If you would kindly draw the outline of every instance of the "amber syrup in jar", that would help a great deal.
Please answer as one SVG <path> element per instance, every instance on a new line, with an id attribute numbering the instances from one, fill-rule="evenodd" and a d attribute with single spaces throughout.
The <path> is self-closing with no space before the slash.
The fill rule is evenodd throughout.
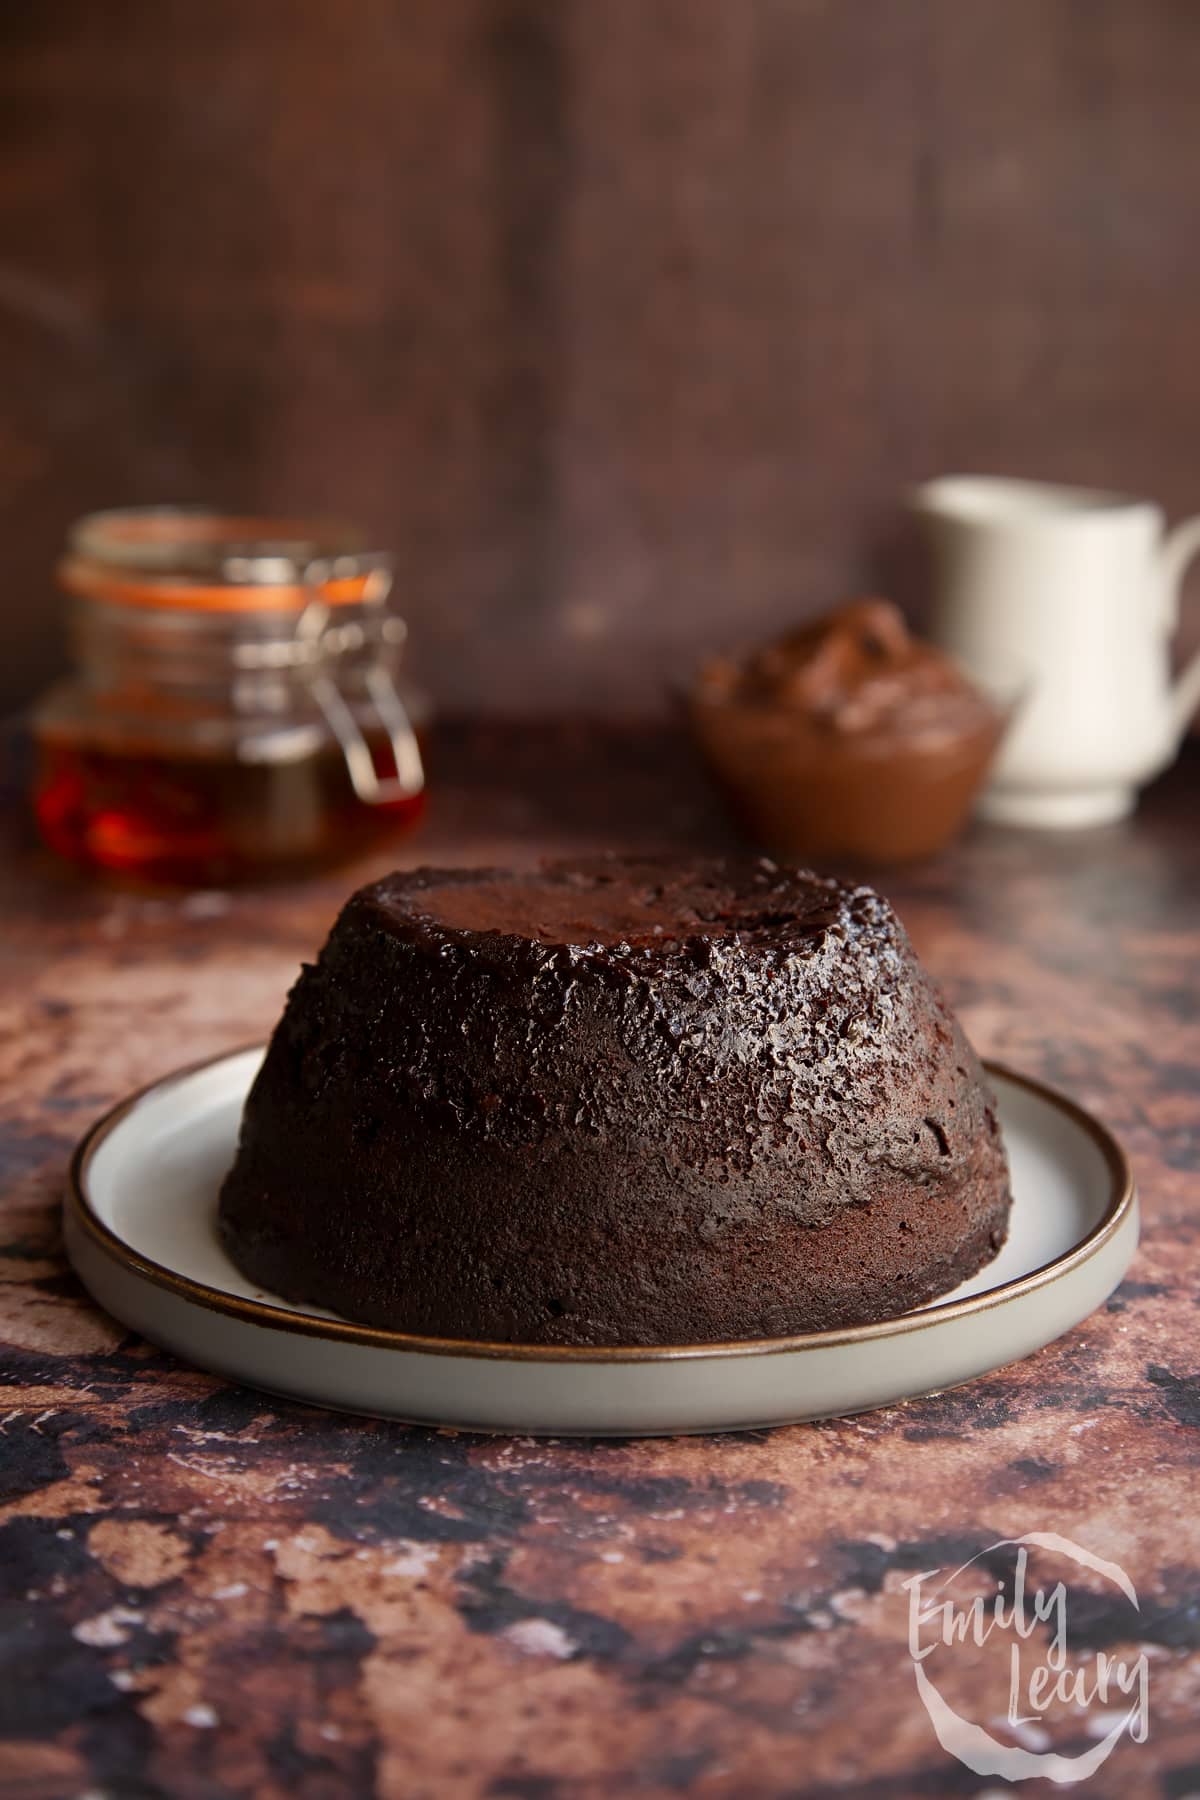
<path id="1" fill-rule="evenodd" d="M 77 863 L 152 882 L 210 886 L 297 873 L 351 857 L 412 826 L 425 805 L 424 744 L 428 707 L 399 671 L 405 627 L 387 604 L 392 577 L 385 557 L 359 549 L 347 529 L 179 510 L 143 509 L 91 516 L 77 524 L 60 575 L 72 596 L 71 635 L 77 671 L 45 696 L 34 717 L 38 759 L 33 805 L 46 844 Z"/>

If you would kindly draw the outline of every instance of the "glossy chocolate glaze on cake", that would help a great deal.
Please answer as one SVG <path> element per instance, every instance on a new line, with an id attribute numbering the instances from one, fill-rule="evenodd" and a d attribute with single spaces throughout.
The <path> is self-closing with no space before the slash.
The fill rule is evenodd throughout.
<path id="1" fill-rule="evenodd" d="M 238 1157 L 221 1193 L 221 1236 L 238 1267 L 271 1292 L 327 1306 L 355 1320 L 430 1336 L 586 1345 L 689 1343 L 774 1336 L 889 1317 L 945 1292 L 988 1261 L 1005 1237 L 1010 1194 L 995 1115 L 977 1060 L 886 903 L 871 890 L 759 863 L 689 865 L 608 859 L 528 873 L 422 870 L 388 877 L 349 900 L 316 964 L 302 971 L 246 1106 Z"/>
<path id="2" fill-rule="evenodd" d="M 465 878 L 455 871 L 439 881 L 430 871 L 419 871 L 420 887 L 402 893 L 398 903 L 381 896 L 382 903 L 439 929 L 503 935 L 554 947 L 625 946 L 645 949 L 690 939 L 711 939 L 750 934 L 782 923 L 777 913 L 765 910 L 758 886 L 743 892 L 728 884 L 718 891 L 688 870 L 680 874 L 658 864 L 619 865 L 606 861 L 585 868 L 547 871 L 525 876 L 483 871 Z M 822 885 L 816 884 L 796 895 L 788 915 L 795 926 L 811 929 L 834 920 L 837 909 Z"/>

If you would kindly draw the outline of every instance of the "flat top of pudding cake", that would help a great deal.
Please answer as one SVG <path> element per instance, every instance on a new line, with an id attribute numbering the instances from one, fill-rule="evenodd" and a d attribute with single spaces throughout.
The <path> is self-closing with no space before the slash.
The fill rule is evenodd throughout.
<path id="1" fill-rule="evenodd" d="M 846 901 L 854 892 L 836 881 L 779 869 L 768 861 L 684 865 L 645 859 L 597 858 L 580 863 L 548 865 L 535 871 L 421 869 L 387 878 L 372 890 L 373 901 L 397 924 L 422 925 L 439 933 L 495 934 L 545 946 L 651 946 L 691 939 L 804 934 L 821 930 L 844 915 Z"/>

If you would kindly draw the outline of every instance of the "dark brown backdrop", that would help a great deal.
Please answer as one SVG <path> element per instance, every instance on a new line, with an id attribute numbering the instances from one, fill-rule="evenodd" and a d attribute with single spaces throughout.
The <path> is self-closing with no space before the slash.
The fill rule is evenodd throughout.
<path id="1" fill-rule="evenodd" d="M 1200 7 L 1188 0 L 413 0 L 25 0 L 0 12 L 0 495 L 4 507 L 3 698 L 19 698 L 57 662 L 59 619 L 47 570 L 67 519 L 93 504 L 178 497 L 349 511 L 399 551 L 424 674 L 447 707 L 645 709 L 692 645 L 761 630 L 875 576 L 901 484 L 953 464 L 1016 470 L 1145 489 L 1176 509 L 1200 504 Z"/>

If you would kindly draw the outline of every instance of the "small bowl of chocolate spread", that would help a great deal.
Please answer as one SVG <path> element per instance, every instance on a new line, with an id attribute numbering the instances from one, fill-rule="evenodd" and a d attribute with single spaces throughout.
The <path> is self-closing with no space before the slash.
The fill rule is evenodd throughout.
<path id="1" fill-rule="evenodd" d="M 947 655 L 912 636 L 898 607 L 882 599 L 854 601 L 743 658 L 714 658 L 702 665 L 684 700 L 697 742 L 744 829 L 755 842 L 788 855 L 860 858 L 878 863 L 914 860 L 937 853 L 962 827 L 1015 708 L 1016 688 L 971 678 Z"/>

